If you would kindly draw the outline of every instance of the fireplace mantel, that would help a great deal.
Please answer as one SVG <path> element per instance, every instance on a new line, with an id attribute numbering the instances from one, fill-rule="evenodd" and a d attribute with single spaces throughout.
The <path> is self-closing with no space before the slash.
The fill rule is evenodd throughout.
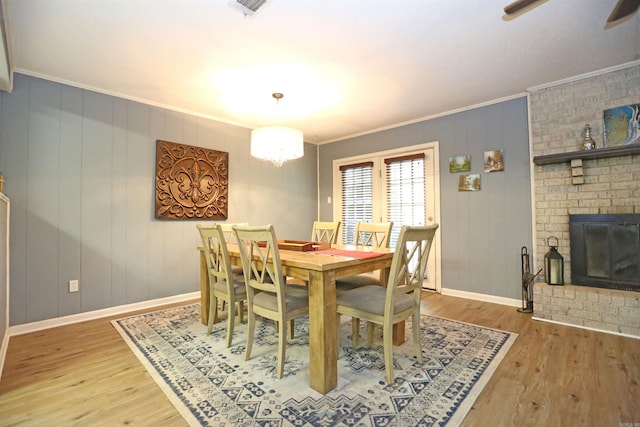
<path id="1" fill-rule="evenodd" d="M 640 144 L 633 144 L 621 146 L 611 147 L 589 150 L 583 150 L 570 152 L 536 156 L 533 158 L 533 162 L 537 165 L 542 165 L 566 162 L 576 159 L 590 160 L 604 158 L 640 154 Z"/>

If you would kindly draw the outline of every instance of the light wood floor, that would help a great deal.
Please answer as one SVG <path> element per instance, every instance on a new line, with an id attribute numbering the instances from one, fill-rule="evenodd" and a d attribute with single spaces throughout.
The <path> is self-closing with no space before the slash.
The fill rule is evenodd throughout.
<path id="1" fill-rule="evenodd" d="M 462 426 L 565 426 L 632 427 L 640 425 L 640 340 L 621 337 L 531 320 L 530 315 L 519 313 L 511 307 L 427 293 L 423 297 L 425 313 L 518 333 L 519 337 L 489 382 L 464 421 Z M 130 425 L 153 426 L 184 426 L 185 422 L 110 324 L 110 317 L 19 336 L 11 337 L 0 386 L 0 425 L 49 426 L 109 426 Z"/>

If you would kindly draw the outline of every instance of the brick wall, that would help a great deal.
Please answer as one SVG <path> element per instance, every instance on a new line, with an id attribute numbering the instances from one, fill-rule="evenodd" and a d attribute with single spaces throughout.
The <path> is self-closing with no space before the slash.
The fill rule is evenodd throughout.
<path id="1" fill-rule="evenodd" d="M 559 239 L 558 250 L 565 259 L 565 283 L 571 284 L 571 267 L 569 233 L 569 214 L 582 214 L 640 213 L 640 155 L 633 155 L 593 160 L 584 160 L 582 164 L 584 184 L 572 184 L 572 172 L 569 162 L 546 165 L 534 166 L 533 176 L 534 188 L 534 214 L 535 232 L 534 253 L 537 269 L 542 267 L 543 258 L 548 249 L 545 239 L 552 235 Z M 636 62 L 627 67 L 567 82 L 532 90 L 529 95 L 532 156 L 580 151 L 582 142 L 584 125 L 590 123 L 597 148 L 603 148 L 603 110 L 619 106 L 640 103 L 640 63 Z M 556 306 L 554 313 L 543 309 L 555 306 L 548 301 L 542 302 L 541 297 L 554 297 L 537 284 L 534 288 L 534 308 L 536 317 L 568 322 L 570 316 L 562 315 Z M 619 331 L 619 323 L 605 329 Z M 640 294 L 632 292 L 630 297 L 636 301 Z M 602 294 L 592 290 L 597 296 Z M 616 316 L 607 316 L 609 320 Z M 585 287 L 570 287 L 581 289 Z"/>
<path id="2" fill-rule="evenodd" d="M 576 185 L 572 184 L 571 166 L 568 162 L 534 167 L 534 195 L 536 240 L 534 250 L 537 262 L 541 268 L 544 255 L 549 249 L 544 240 L 553 235 L 559 239 L 558 250 L 565 258 L 565 282 L 570 283 L 569 214 L 640 213 L 640 155 L 618 157 L 583 161 L 584 184 Z M 629 104 L 640 103 L 640 63 L 631 67 L 546 88 L 532 91 L 529 96 L 532 156 L 569 152 L 581 150 L 583 127 L 589 122 L 598 149 L 603 147 L 603 110 Z"/>
<path id="3" fill-rule="evenodd" d="M 599 330 L 640 337 L 640 293 L 573 285 L 551 286 L 544 283 L 536 283 L 534 287 L 534 309 L 536 318 L 555 321 Z"/>

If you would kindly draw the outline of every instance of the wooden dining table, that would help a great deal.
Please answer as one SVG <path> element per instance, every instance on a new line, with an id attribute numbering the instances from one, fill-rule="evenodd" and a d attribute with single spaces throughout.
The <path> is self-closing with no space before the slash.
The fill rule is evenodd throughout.
<path id="1" fill-rule="evenodd" d="M 324 395 L 337 386 L 337 359 L 338 355 L 336 303 L 336 279 L 373 271 L 380 270 L 384 284 L 386 281 L 393 256 L 393 250 L 386 248 L 376 248 L 360 246 L 334 244 L 331 249 L 309 251 L 279 250 L 284 275 L 309 283 L 309 351 L 310 387 Z M 203 324 L 207 324 L 210 304 L 207 268 L 203 248 L 199 246 L 200 255 L 201 320 Z M 236 244 L 227 244 L 232 265 L 241 265 L 239 249 Z M 404 322 L 400 322 L 394 331 L 394 344 L 398 345 L 404 341 Z"/>

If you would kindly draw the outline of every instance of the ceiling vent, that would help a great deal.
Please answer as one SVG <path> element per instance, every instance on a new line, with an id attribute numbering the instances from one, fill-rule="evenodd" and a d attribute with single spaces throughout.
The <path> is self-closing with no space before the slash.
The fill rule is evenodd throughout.
<path id="1" fill-rule="evenodd" d="M 245 16 L 252 16 L 258 12 L 262 7 L 264 7 L 269 0 L 235 0 L 230 3 L 231 7 L 241 11 Z"/>

